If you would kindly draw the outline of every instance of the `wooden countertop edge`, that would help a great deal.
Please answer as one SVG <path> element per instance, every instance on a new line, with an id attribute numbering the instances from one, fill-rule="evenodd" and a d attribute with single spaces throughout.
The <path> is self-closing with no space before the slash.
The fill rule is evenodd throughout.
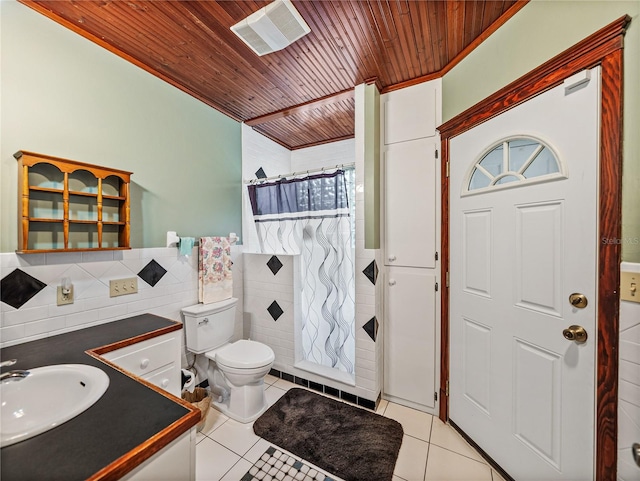
<path id="1" fill-rule="evenodd" d="M 199 422 L 201 418 L 201 413 L 199 408 L 173 395 L 153 384 L 131 373 L 102 357 L 103 354 L 171 332 L 182 329 L 182 323 L 176 322 L 174 325 L 148 332 L 144 334 L 110 344 L 85 351 L 90 356 L 106 364 L 136 381 L 148 387 L 159 394 L 186 408 L 188 413 L 115 461 L 103 468 L 87 479 L 87 481 L 105 481 L 118 480 L 141 464 Z"/>
<path id="2" fill-rule="evenodd" d="M 87 481 L 115 481 L 120 479 L 152 456 L 188 430 L 197 424 L 200 419 L 200 410 L 196 407 L 191 405 L 189 413 L 178 420 L 129 452 L 88 478 Z"/>
<path id="3" fill-rule="evenodd" d="M 171 332 L 182 329 L 184 324 L 173 320 L 174 324 L 152 331 L 133 337 L 102 346 L 91 349 L 85 352 L 91 355 L 95 354 L 100 355 L 138 343 Z"/>

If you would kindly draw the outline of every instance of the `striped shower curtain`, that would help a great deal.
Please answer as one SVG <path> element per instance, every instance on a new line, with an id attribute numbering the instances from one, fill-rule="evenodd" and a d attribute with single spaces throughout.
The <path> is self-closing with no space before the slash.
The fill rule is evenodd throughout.
<path id="1" fill-rule="evenodd" d="M 249 195 L 262 253 L 301 255 L 300 267 L 302 319 L 298 320 L 301 324 L 303 360 L 353 374 L 355 359 L 355 283 L 350 211 L 348 196 L 347 176 L 352 184 L 353 171 L 339 170 L 333 173 L 312 175 L 298 179 L 291 179 L 268 183 L 248 185 Z"/>

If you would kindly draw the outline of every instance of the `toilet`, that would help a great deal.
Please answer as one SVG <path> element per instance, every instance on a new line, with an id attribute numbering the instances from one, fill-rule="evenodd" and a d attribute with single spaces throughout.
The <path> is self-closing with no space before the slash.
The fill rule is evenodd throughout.
<path id="1" fill-rule="evenodd" d="M 264 392 L 264 378 L 269 373 L 275 358 L 273 350 L 267 345 L 252 340 L 241 340 L 231 343 L 235 325 L 235 312 L 238 299 L 231 298 L 219 302 L 208 304 L 199 304 L 181 309 L 185 320 L 187 349 L 196 355 L 196 366 L 203 366 L 206 372 L 213 399 L 212 405 L 227 416 L 242 423 L 249 423 L 258 418 L 267 408 Z"/>

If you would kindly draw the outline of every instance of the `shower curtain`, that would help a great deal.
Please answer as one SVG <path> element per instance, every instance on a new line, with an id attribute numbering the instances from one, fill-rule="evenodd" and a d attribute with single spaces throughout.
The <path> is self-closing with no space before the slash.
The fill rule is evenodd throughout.
<path id="1" fill-rule="evenodd" d="M 282 180 L 274 182 L 248 185 L 249 195 L 262 253 L 301 255 L 301 302 L 302 314 L 301 323 L 303 359 L 348 373 L 353 375 L 355 360 L 355 284 L 353 254 L 353 244 L 347 184 L 347 177 L 353 177 L 353 173 L 339 170 L 333 173 L 312 175 L 303 178 Z"/>

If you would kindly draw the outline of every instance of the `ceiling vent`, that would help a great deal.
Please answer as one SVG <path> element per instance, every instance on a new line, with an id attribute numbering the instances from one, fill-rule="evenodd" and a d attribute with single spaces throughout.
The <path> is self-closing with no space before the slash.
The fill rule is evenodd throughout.
<path id="1" fill-rule="evenodd" d="M 277 0 L 255 12 L 230 28 L 242 40 L 259 56 L 283 49 L 311 31 L 306 22 L 289 0 Z"/>

